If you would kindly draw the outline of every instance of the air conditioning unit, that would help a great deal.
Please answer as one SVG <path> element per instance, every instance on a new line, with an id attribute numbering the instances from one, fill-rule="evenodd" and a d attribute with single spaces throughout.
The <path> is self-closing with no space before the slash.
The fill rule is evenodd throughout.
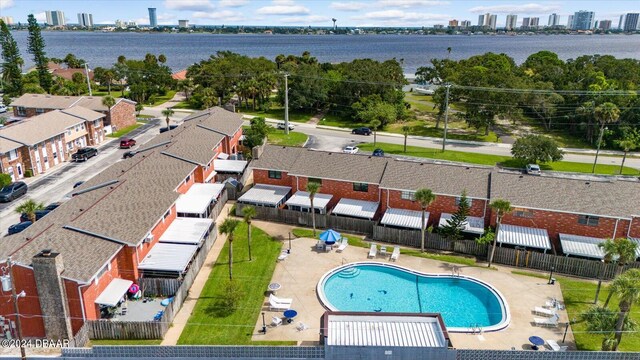
<path id="1" fill-rule="evenodd" d="M 154 239 L 154 235 L 152 234 L 150 234 L 142 241 L 146 243 L 151 243 Z"/>

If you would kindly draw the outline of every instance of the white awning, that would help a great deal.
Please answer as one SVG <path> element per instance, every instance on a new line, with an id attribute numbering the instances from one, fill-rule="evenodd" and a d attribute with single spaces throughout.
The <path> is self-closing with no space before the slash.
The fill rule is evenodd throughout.
<path id="1" fill-rule="evenodd" d="M 563 253 L 567 255 L 571 255 L 602 259 L 604 258 L 604 251 L 597 244 L 604 242 L 605 239 L 566 234 L 559 233 L 559 236 Z"/>
<path id="2" fill-rule="evenodd" d="M 113 278 L 109 284 L 102 292 L 94 302 L 97 304 L 104 305 L 112 307 L 116 306 L 126 293 L 133 283 L 132 281 L 118 278 Z"/>
<path id="3" fill-rule="evenodd" d="M 204 181 L 204 183 L 209 183 L 211 179 L 212 179 L 216 176 L 217 172 L 216 171 L 212 171 L 207 177 Z"/>
<path id="4" fill-rule="evenodd" d="M 225 160 L 229 158 L 229 154 L 227 154 L 223 152 L 222 152 L 216 157 L 219 159 L 221 159 Z"/>
<path id="5" fill-rule="evenodd" d="M 417 229 L 421 230 L 422 229 L 420 225 L 422 217 L 422 212 L 420 211 L 407 210 L 394 208 L 388 208 L 385 213 L 381 221 L 381 224 L 385 225 L 408 228 Z M 425 212 L 425 225 L 428 221 L 429 217 L 429 212 Z"/>
<path id="6" fill-rule="evenodd" d="M 176 202 L 176 209 L 178 213 L 182 213 L 201 214 L 205 213 L 211 202 L 217 198 L 224 188 L 224 184 L 200 183 L 194 183 L 185 194 L 181 195 Z"/>
<path id="7" fill-rule="evenodd" d="M 629 237 L 629 239 L 637 244 L 636 249 L 636 259 L 639 258 L 640 258 L 640 238 L 635 238 Z"/>
<path id="8" fill-rule="evenodd" d="M 287 200 L 285 204 L 288 206 L 297 206 L 305 208 L 311 208 L 309 193 L 305 191 L 297 191 L 292 197 Z M 324 209 L 329 203 L 333 196 L 329 194 L 316 193 L 314 197 L 314 208 L 319 209 Z"/>
<path id="9" fill-rule="evenodd" d="M 162 235 L 159 240 L 162 243 L 169 243 L 192 244 L 199 245 L 204 239 L 212 227 L 213 220 L 208 218 L 176 218 Z"/>
<path id="10" fill-rule="evenodd" d="M 232 173 L 242 173 L 247 165 L 247 161 L 243 160 L 220 160 L 216 159 L 214 162 L 214 168 L 217 172 Z"/>
<path id="11" fill-rule="evenodd" d="M 372 219 L 374 217 L 378 207 L 379 203 L 375 202 L 365 201 L 352 199 L 342 198 L 334 208 L 332 211 L 332 214 L 348 216 L 368 219 Z"/>
<path id="12" fill-rule="evenodd" d="M 471 233 L 478 234 L 484 234 L 484 218 L 468 216 L 466 221 L 460 231 Z M 442 213 L 439 222 L 439 227 L 447 226 L 447 221 L 452 218 L 452 214 L 448 213 Z"/>
<path id="13" fill-rule="evenodd" d="M 546 229 L 533 228 L 511 225 L 501 224 L 497 237 L 497 242 L 500 243 L 526 247 L 531 248 L 537 248 L 547 250 L 551 249 L 549 238 Z"/>
<path id="14" fill-rule="evenodd" d="M 333 346 L 373 346 L 396 347 L 434 347 L 443 348 L 449 346 L 444 334 L 444 330 L 437 317 L 421 316 L 400 316 L 349 315 L 329 314 L 326 326 L 326 345 Z"/>
<path id="15" fill-rule="evenodd" d="M 283 203 L 291 190 L 291 187 L 270 185 L 257 184 L 238 199 L 238 202 L 252 204 L 260 206 L 264 206 L 277 207 Z"/>
<path id="16" fill-rule="evenodd" d="M 139 265 L 138 268 L 144 270 L 151 270 L 177 272 L 181 273 L 184 272 L 199 247 L 194 245 L 163 243 L 157 243 L 152 248 L 144 259 Z"/>

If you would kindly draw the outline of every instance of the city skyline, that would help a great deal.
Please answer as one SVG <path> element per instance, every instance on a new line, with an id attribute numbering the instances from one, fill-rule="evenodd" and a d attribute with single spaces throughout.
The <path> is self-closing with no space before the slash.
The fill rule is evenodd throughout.
<path id="1" fill-rule="evenodd" d="M 32 1 L 3 0 L 0 4 L 1 16 L 12 16 L 15 22 L 26 22 L 27 14 L 34 13 L 41 24 L 46 21 L 46 11 L 64 11 L 66 23 L 76 24 L 75 13 L 93 13 L 94 24 L 114 24 L 116 20 L 133 21 L 142 26 L 149 25 L 149 8 L 156 8 L 158 25 L 178 25 L 178 20 L 188 19 L 190 24 L 201 25 L 229 25 L 332 26 L 332 18 L 337 18 L 337 26 L 404 26 L 411 27 L 445 25 L 451 20 L 470 20 L 474 26 L 479 16 L 488 13 L 497 16 L 496 28 L 505 28 L 508 14 L 518 15 L 519 27 L 523 18 L 543 18 L 539 25 L 546 25 L 546 20 L 553 12 L 559 15 L 561 24 L 566 24 L 569 15 L 582 10 L 596 13 L 594 21 L 611 20 L 616 26 L 618 17 L 626 13 L 640 12 L 640 5 L 631 1 L 589 2 L 567 1 L 563 3 L 548 1 L 483 1 L 397 0 L 355 1 L 339 2 L 335 1 L 285 0 L 144 0 L 132 2 L 122 0 L 92 1 L 90 5 L 82 2 Z"/>

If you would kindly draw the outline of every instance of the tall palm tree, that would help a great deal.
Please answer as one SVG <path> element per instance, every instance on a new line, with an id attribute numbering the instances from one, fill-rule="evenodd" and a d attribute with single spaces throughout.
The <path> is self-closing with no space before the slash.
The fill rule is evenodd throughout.
<path id="1" fill-rule="evenodd" d="M 502 199 L 497 199 L 490 203 L 491 209 L 496 212 L 497 219 L 496 222 L 496 234 L 495 238 L 493 242 L 492 248 L 488 263 L 488 267 L 491 267 L 495 251 L 497 244 L 497 238 L 499 234 L 499 231 L 503 216 L 513 210 L 509 201 Z"/>
<path id="2" fill-rule="evenodd" d="M 228 238 L 229 244 L 228 248 L 229 250 L 229 279 L 232 280 L 232 273 L 233 253 L 233 249 L 232 245 L 233 245 L 234 232 L 240 221 L 230 218 L 226 218 L 219 228 L 219 232 L 222 234 L 226 234 Z"/>
<path id="3" fill-rule="evenodd" d="M 584 312 L 579 315 L 580 319 L 586 323 L 587 331 L 600 334 L 604 336 L 601 346 L 601 351 L 610 351 L 614 348 L 616 341 L 614 336 L 616 319 L 616 313 L 613 311 L 604 307 L 592 306 L 585 312 Z"/>
<path id="4" fill-rule="evenodd" d="M 634 150 L 639 146 L 637 141 L 635 139 L 629 138 L 623 138 L 623 139 L 615 141 L 617 146 L 624 151 L 624 153 L 621 165 L 621 166 L 619 171 L 621 175 L 623 173 L 624 165 L 628 152 Z"/>
<path id="5" fill-rule="evenodd" d="M 316 182 L 308 182 L 306 188 L 307 192 L 309 192 L 309 196 L 311 208 L 312 220 L 313 235 L 315 238 L 316 234 L 316 227 L 315 216 L 314 199 L 316 194 L 319 190 L 321 185 Z"/>
<path id="6" fill-rule="evenodd" d="M 613 261 L 617 261 L 616 275 L 620 275 L 625 265 L 635 260 L 636 256 L 637 244 L 629 239 L 620 237 L 622 238 L 608 239 L 604 242 L 597 244 L 604 251 L 604 260 L 607 264 Z M 607 307 L 614 291 L 610 291 L 605 302 L 604 307 Z"/>
<path id="7" fill-rule="evenodd" d="M 425 221 L 426 211 L 429 205 L 435 201 L 436 195 L 429 189 L 423 188 L 416 191 L 414 198 L 420 205 L 422 210 L 421 225 L 421 252 L 424 252 L 426 229 L 427 221 Z"/>
<path id="8" fill-rule="evenodd" d="M 597 145 L 597 149 L 593 166 L 592 173 L 595 173 L 596 166 L 602 140 L 605 125 L 609 123 L 613 123 L 617 121 L 620 115 L 620 111 L 616 105 L 610 102 L 607 102 L 602 104 L 595 108 L 594 113 L 596 119 L 600 124 L 600 132 Z"/>
<path id="9" fill-rule="evenodd" d="M 102 104 L 108 108 L 108 113 L 109 121 L 111 121 L 111 108 L 115 105 L 116 101 L 115 100 L 111 95 L 106 95 L 108 96 L 104 96 L 102 100 Z"/>
<path id="10" fill-rule="evenodd" d="M 243 216 L 244 220 L 247 225 L 248 245 L 248 253 L 250 262 L 252 260 L 251 249 L 251 240 L 252 236 L 251 232 L 252 226 L 251 227 L 252 220 L 256 215 L 256 210 L 253 206 L 247 205 L 245 205 L 242 209 Z"/>
<path id="11" fill-rule="evenodd" d="M 381 124 L 382 123 L 378 120 L 372 120 L 370 123 L 370 125 L 373 131 L 374 135 L 374 146 L 376 146 L 377 135 L 377 131 Z"/>
<path id="12" fill-rule="evenodd" d="M 170 108 L 168 108 L 161 111 L 162 115 L 165 116 L 166 124 L 167 124 L 167 128 L 169 128 L 170 120 L 170 116 L 174 115 L 174 110 Z"/>
<path id="13" fill-rule="evenodd" d="M 407 140 L 411 127 L 407 125 L 403 125 L 401 129 L 402 132 L 404 136 L 404 151 L 406 154 L 407 150 Z"/>
<path id="14" fill-rule="evenodd" d="M 640 298 L 640 269 L 635 268 L 627 271 L 623 274 L 617 277 L 612 284 L 611 291 L 616 293 L 620 300 L 618 316 L 616 323 L 615 337 L 616 341 L 613 351 L 617 351 L 621 340 L 626 319 L 632 307 Z"/>
<path id="15" fill-rule="evenodd" d="M 36 222 L 36 211 L 44 209 L 44 203 L 39 203 L 31 199 L 28 199 L 15 208 L 15 212 L 20 214 L 25 213 L 31 222 Z"/>

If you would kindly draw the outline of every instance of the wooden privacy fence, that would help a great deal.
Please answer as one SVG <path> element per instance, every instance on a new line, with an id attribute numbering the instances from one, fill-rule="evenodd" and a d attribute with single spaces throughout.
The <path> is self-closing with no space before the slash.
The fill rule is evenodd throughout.
<path id="1" fill-rule="evenodd" d="M 150 321 L 140 322 L 100 320 L 90 320 L 85 323 L 89 329 L 89 337 L 92 339 L 111 339 L 118 340 L 141 339 L 162 339 L 168 329 L 169 323 L 162 321 Z"/>

